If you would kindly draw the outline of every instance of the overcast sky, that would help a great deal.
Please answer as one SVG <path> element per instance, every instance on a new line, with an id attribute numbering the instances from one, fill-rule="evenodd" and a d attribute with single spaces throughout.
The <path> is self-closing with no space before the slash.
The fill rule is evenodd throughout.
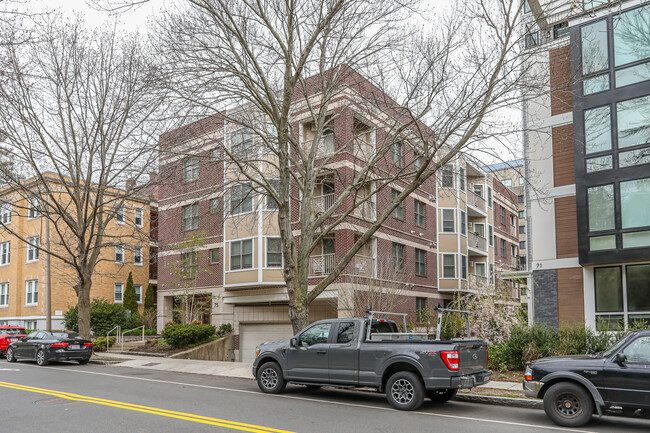
<path id="1" fill-rule="evenodd" d="M 89 26 L 98 26 L 114 18 L 110 13 L 98 10 L 90 6 L 87 0 L 24 0 L 24 7 L 32 11 L 44 11 L 48 9 L 59 9 L 67 15 L 81 14 Z M 144 34 L 147 30 L 147 23 L 159 11 L 167 5 L 171 5 L 183 0 L 149 0 L 148 2 L 120 13 L 118 18 L 125 30 L 136 31 Z M 506 143 L 500 143 L 493 139 L 487 147 L 491 149 L 488 153 L 481 152 L 474 155 L 486 163 L 500 162 L 501 158 L 508 160 L 521 156 L 522 147 L 519 139 L 508 139 Z M 428 14 L 439 14 L 452 5 L 455 0 L 421 0 Z M 519 123 L 521 119 L 521 114 L 518 107 L 502 111 L 503 115 L 510 123 Z M 416 24 L 421 25 L 427 21 L 423 20 Z"/>

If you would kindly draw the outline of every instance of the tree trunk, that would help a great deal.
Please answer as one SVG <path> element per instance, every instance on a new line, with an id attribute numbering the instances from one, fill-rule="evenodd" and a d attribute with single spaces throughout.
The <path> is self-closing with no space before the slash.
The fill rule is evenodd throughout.
<path id="1" fill-rule="evenodd" d="M 289 316 L 292 324 L 294 335 L 295 335 L 310 324 L 310 317 L 309 304 L 306 299 L 302 296 L 296 296 L 294 303 L 290 302 L 289 309 Z"/>
<path id="2" fill-rule="evenodd" d="M 90 339 L 90 293 L 92 284 L 92 280 L 89 278 L 85 278 L 80 281 L 77 296 L 78 294 L 78 322 L 79 332 L 83 338 Z"/>

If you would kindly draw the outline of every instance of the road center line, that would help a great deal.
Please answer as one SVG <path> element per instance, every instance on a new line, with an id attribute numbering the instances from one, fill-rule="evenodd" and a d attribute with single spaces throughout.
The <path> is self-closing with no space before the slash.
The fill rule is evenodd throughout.
<path id="1" fill-rule="evenodd" d="M 0 381 L 0 387 L 42 394 L 49 395 L 73 401 L 83 402 L 129 410 L 161 416 L 173 418 L 205 424 L 243 431 L 258 433 L 293 433 L 288 431 L 237 422 L 214 418 L 156 408 L 109 400 L 46 389 L 5 382 Z"/>
<path id="2" fill-rule="evenodd" d="M 236 389 L 207 385 L 196 384 L 137 377 L 130 377 L 117 374 L 106 373 L 83 370 L 74 370 L 57 367 L 44 367 L 48 369 L 54 369 L 74 373 L 81 373 L 99 375 L 119 378 L 127 380 L 136 380 L 174 385 L 178 385 L 192 387 L 239 393 L 251 394 L 262 397 L 279 398 L 315 402 L 321 404 L 330 404 L 351 407 L 388 411 L 396 411 L 396 409 L 355 403 L 348 403 L 312 398 L 273 394 L 266 394 L 261 392 Z M 411 413 L 433 417 L 438 417 L 471 421 L 515 426 L 545 430 L 580 433 L 599 433 L 594 431 L 551 426 L 542 426 L 531 424 L 482 418 L 468 417 L 457 415 L 442 414 L 429 412 L 414 411 L 409 413 Z M 24 366 L 32 368 L 44 368 L 25 364 Z"/>

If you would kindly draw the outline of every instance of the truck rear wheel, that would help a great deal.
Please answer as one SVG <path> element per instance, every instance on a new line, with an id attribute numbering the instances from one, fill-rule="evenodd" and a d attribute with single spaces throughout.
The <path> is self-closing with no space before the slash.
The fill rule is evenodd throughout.
<path id="1" fill-rule="evenodd" d="M 457 389 L 438 389 L 426 391 L 426 396 L 434 402 L 438 403 L 442 403 L 446 402 L 454 397 L 457 393 Z"/>
<path id="2" fill-rule="evenodd" d="M 594 409 L 594 403 L 592 397 L 585 388 L 577 384 L 569 382 L 560 382 L 551 386 L 545 394 L 543 400 L 544 409 L 548 417 L 555 423 L 561 426 L 570 427 L 578 427 L 583 426 L 589 422 L 592 416 Z"/>
<path id="3" fill-rule="evenodd" d="M 422 381 L 418 375 L 408 371 L 394 373 L 389 379 L 386 386 L 386 396 L 389 403 L 398 410 L 415 410 L 420 407 L 423 402 L 425 390 Z"/>
<path id="4" fill-rule="evenodd" d="M 281 368 L 276 362 L 267 362 L 260 367 L 257 372 L 257 380 L 258 386 L 264 393 L 278 394 L 285 390 L 286 382 L 283 377 Z"/>

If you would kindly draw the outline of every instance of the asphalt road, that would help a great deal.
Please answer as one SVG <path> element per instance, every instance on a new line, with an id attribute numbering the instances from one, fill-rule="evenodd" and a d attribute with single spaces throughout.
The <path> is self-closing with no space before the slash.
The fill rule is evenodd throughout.
<path id="1" fill-rule="evenodd" d="M 307 391 L 304 387 L 288 386 L 285 394 L 277 396 L 260 393 L 254 381 L 201 375 L 161 372 L 112 366 L 91 365 L 81 366 L 71 363 L 63 363 L 41 368 L 30 362 L 9 363 L 0 360 L 0 433 L 60 432 L 99 433 L 126 433 L 147 432 L 164 433 L 235 432 L 240 431 L 274 433 L 368 432 L 454 432 L 488 433 L 557 432 L 597 432 L 606 433 L 650 431 L 650 420 L 610 417 L 596 418 L 586 427 L 579 429 L 565 429 L 552 424 L 542 411 L 458 402 L 436 405 L 428 401 L 417 412 L 400 412 L 390 408 L 382 394 L 334 390 Z"/>

